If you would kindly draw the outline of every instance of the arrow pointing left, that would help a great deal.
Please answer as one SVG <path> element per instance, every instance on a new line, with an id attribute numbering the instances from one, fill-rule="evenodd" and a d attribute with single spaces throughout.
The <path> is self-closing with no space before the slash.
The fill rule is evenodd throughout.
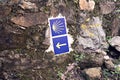
<path id="1" fill-rule="evenodd" d="M 59 50 L 61 46 L 66 46 L 67 44 L 66 43 L 62 44 L 61 44 L 58 42 L 56 46 Z"/>

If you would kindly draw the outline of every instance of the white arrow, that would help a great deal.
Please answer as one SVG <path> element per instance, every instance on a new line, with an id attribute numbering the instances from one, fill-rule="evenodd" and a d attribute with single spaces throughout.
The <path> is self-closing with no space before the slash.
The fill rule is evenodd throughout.
<path id="1" fill-rule="evenodd" d="M 67 44 L 66 43 L 62 44 L 61 44 L 58 42 L 56 46 L 59 50 L 61 46 L 66 46 Z"/>

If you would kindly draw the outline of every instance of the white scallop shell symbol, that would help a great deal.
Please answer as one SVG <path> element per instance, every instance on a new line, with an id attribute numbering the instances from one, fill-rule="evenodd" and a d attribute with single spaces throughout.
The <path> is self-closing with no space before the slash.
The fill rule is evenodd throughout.
<path id="1" fill-rule="evenodd" d="M 52 28 L 54 32 L 59 34 L 60 33 L 64 30 L 64 25 L 62 21 L 60 20 L 56 20 L 53 24 Z"/>

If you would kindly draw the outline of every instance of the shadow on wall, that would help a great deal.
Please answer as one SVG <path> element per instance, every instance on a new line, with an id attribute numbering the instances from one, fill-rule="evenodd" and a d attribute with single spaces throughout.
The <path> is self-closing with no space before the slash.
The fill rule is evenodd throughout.
<path id="1" fill-rule="evenodd" d="M 108 51 L 109 52 L 107 52 L 109 56 L 112 56 L 110 57 L 114 58 L 118 59 L 120 56 L 120 52 L 115 49 L 115 47 L 109 46 Z"/>

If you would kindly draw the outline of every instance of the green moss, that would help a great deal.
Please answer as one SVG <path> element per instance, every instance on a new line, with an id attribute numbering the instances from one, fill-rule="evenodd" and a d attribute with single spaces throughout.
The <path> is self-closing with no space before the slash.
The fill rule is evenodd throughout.
<path id="1" fill-rule="evenodd" d="M 75 61 L 79 62 L 80 61 L 84 59 L 85 57 L 86 56 L 82 53 L 83 54 L 74 54 Z"/>

